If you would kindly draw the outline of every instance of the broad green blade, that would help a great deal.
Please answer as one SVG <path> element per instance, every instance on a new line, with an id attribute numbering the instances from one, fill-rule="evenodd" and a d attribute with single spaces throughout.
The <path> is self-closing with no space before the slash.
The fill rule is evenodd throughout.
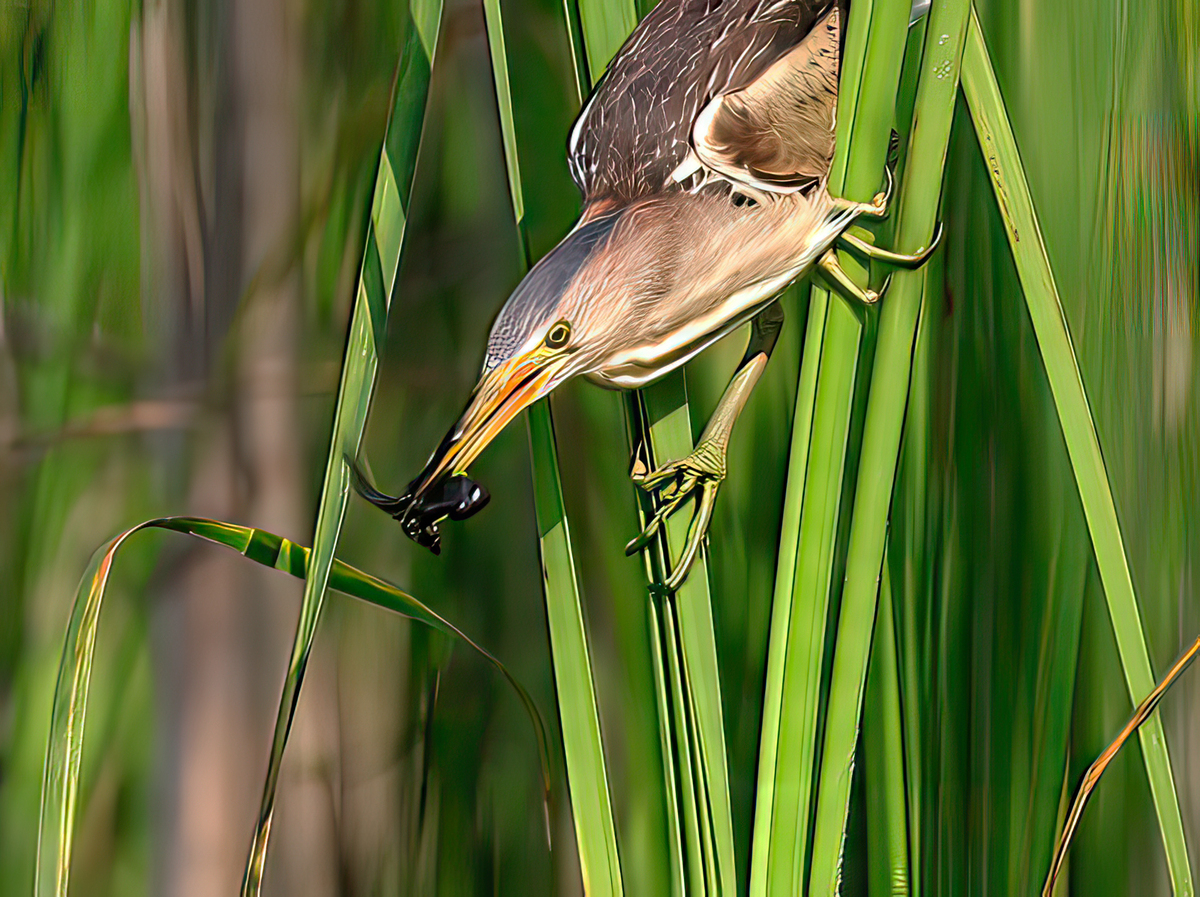
<path id="1" fill-rule="evenodd" d="M 973 14 L 967 35 L 962 72 L 963 88 L 1012 251 L 1079 491 L 1131 701 L 1151 692 L 1155 686 L 1140 615 L 1104 461 L 1066 321 L 1014 137 L 977 19 Z M 1163 840 L 1170 877 L 1176 894 L 1193 894 L 1194 887 L 1173 776 L 1160 717 L 1155 713 L 1137 732 Z"/>
<path id="2" fill-rule="evenodd" d="M 561 484 L 553 420 L 549 400 L 539 401 L 528 410 L 528 419 L 536 513 L 551 650 L 569 788 L 584 890 L 593 897 L 623 894 L 623 890 L 614 819 L 583 612 Z M 507 170 L 515 220 L 525 254 L 523 261 L 526 270 L 530 263 L 524 229 L 525 210 L 503 22 L 499 0 L 484 0 L 484 10 Z"/>
<path id="3" fill-rule="evenodd" d="M 707 566 L 703 553 L 694 565 L 687 581 L 675 596 L 651 596 L 651 602 L 674 602 L 674 611 L 655 607 L 662 638 L 680 650 L 680 665 L 657 671 L 666 682 L 674 675 L 681 678 L 666 691 L 673 698 L 671 723 L 661 718 L 660 726 L 670 725 L 674 744 L 674 767 L 664 774 L 679 774 L 680 800 L 672 806 L 684 811 L 683 819 L 671 819 L 672 832 L 684 832 L 684 863 L 672 867 L 689 869 L 687 884 L 674 884 L 689 894 L 705 894 L 713 884 L 719 893 L 734 894 L 736 874 L 727 756 Z M 632 443 L 647 445 L 652 463 L 662 463 L 686 456 L 692 449 L 690 418 L 684 374 L 680 371 L 626 399 Z M 576 0 L 583 40 L 571 42 L 583 44 L 592 78 L 597 80 L 636 23 L 636 11 L 628 1 Z M 645 550 L 652 585 L 663 582 L 670 571 L 666 563 L 666 545 L 677 557 L 688 527 L 686 515 L 678 515 L 666 525 L 666 544 Z M 686 761 L 694 764 L 689 787 Z M 568 4 L 568 27 L 576 21 Z M 699 873 L 694 862 L 698 855 L 703 861 Z M 661 659 L 670 659 L 670 653 L 660 651 Z M 580 84 L 581 96 L 591 85 Z M 694 795 L 686 795 L 687 787 L 694 788 Z M 687 812 L 694 802 L 695 814 Z"/>
<path id="4" fill-rule="evenodd" d="M 944 296 L 945 252 L 940 252 L 926 265 L 920 318 L 916 337 L 898 479 L 889 526 L 889 554 L 894 560 L 893 599 L 903 721 L 902 729 L 909 828 L 910 864 L 910 894 L 924 894 L 923 865 L 928 801 L 923 783 L 938 728 L 930 704 L 932 693 L 928 668 L 932 659 L 932 617 L 934 610 L 932 533 L 936 531 L 936 512 L 942 480 L 934 471 L 932 387 L 938 319 L 936 297 Z"/>
<path id="5" fill-rule="evenodd" d="M 371 214 L 334 417 L 331 441 L 314 532 L 313 562 L 306 583 L 290 661 L 277 716 L 257 823 L 242 885 L 243 897 L 255 897 L 260 891 L 281 764 L 331 570 L 348 499 L 350 481 L 346 459 L 357 455 L 373 390 L 378 348 L 384 337 L 388 307 L 398 271 L 406 221 L 406 208 L 413 178 L 442 10 L 442 0 L 410 0 L 399 70 L 377 176 Z"/>
<path id="6" fill-rule="evenodd" d="M 854 500 L 821 763 L 813 846 L 811 888 L 819 893 L 835 892 L 839 883 L 853 768 L 887 531 L 923 291 L 924 271 L 897 271 L 883 299 Z M 969 0 L 943 0 L 933 6 L 927 28 L 903 180 L 896 199 L 899 208 L 895 250 L 912 253 L 928 246 L 934 234 L 944 166 L 957 95 L 959 66 L 970 5 Z"/>
<path id="7" fill-rule="evenodd" d="M 559 474 L 553 421 L 549 401 L 542 401 L 529 408 L 529 431 L 534 477 L 535 504 L 554 671 L 569 786 L 583 881 L 587 895 L 620 895 L 623 890 L 613 814 L 589 652 Z"/>
<path id="8" fill-rule="evenodd" d="M 803 892 L 821 672 L 830 595 L 836 583 L 834 561 L 851 408 L 854 394 L 861 327 L 853 311 L 841 300 L 830 301 L 824 290 L 812 290 L 809 336 L 820 336 L 820 344 L 805 343 L 802 377 L 815 357 L 817 370 L 811 418 L 798 407 L 795 427 L 811 419 L 803 484 L 799 486 L 798 451 L 792 451 L 785 520 L 795 519 L 794 503 L 800 502 L 799 533 L 795 546 L 781 544 L 772 619 L 771 650 L 784 656 L 769 658 L 760 751 L 751 863 L 751 895 L 791 895 Z M 830 193 L 864 201 L 880 189 L 910 5 L 899 0 L 882 0 L 873 4 L 855 4 L 848 23 L 839 84 L 836 149 L 828 185 Z M 867 272 L 856 260 L 842 255 L 843 267 L 862 283 Z M 805 399 L 808 383 L 802 381 L 797 403 Z M 790 593 L 777 591 L 790 583 Z"/>
<path id="9" fill-rule="evenodd" d="M 263 530 L 203 518 L 175 517 L 149 520 L 126 531 L 96 551 L 81 581 L 71 615 L 57 677 L 43 778 L 37 862 L 34 889 L 35 897 L 67 896 L 90 680 L 97 629 L 109 577 L 118 551 L 131 535 L 149 528 L 160 528 L 195 536 L 234 550 L 257 563 L 277 569 L 301 579 L 310 574 L 310 549 Z M 335 559 L 329 566 L 328 587 L 377 606 L 424 623 L 467 644 L 497 668 L 513 688 L 529 716 L 535 730 L 544 784 L 549 789 L 548 756 L 544 724 L 529 694 L 494 656 L 487 652 L 447 620 L 403 590 Z"/>
<path id="10" fill-rule="evenodd" d="M 909 819 L 906 790 L 906 767 L 902 738 L 902 713 L 898 675 L 891 578 L 885 556 L 881 577 L 878 617 L 870 663 L 867 687 L 867 702 L 863 723 L 863 738 L 866 770 L 869 894 L 873 897 L 906 897 L 913 892 L 909 853 Z"/>

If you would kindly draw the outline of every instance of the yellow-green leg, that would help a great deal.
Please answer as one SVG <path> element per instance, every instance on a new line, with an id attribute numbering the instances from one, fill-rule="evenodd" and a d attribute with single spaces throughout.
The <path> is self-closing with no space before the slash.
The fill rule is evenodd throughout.
<path id="1" fill-rule="evenodd" d="M 726 454 L 733 428 L 751 393 L 760 378 L 776 342 L 784 317 L 782 308 L 776 300 L 753 319 L 751 337 L 745 353 L 693 452 L 686 457 L 666 464 L 650 473 L 640 459 L 635 459 L 631 476 L 642 488 L 658 494 L 659 507 L 642 532 L 626 546 L 626 553 L 631 555 L 645 547 L 655 536 L 665 521 L 691 497 L 695 497 L 695 506 L 683 550 L 664 586 L 673 592 L 682 585 L 702 546 L 710 523 L 719 486 L 726 474 Z"/>
<path id="2" fill-rule="evenodd" d="M 841 295 L 848 300 L 865 306 L 875 304 L 887 285 L 886 281 L 880 292 L 859 287 L 849 276 L 840 265 L 835 251 L 827 250 L 817 262 L 814 274 L 827 288 Z"/>

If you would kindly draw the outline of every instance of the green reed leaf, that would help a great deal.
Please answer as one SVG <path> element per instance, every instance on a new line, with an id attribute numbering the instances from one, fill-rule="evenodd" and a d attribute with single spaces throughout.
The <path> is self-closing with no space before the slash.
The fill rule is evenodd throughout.
<path id="1" fill-rule="evenodd" d="M 1078 487 L 1131 701 L 1152 691 L 1154 683 L 1143 627 L 1103 456 L 1065 318 L 1021 160 L 978 21 L 973 14 L 968 31 L 962 69 L 963 87 L 1025 296 Z M 1176 894 L 1193 894 L 1194 888 L 1178 800 L 1161 721 L 1155 714 L 1138 730 L 1143 756 L 1163 840 L 1169 873 Z"/>
<path id="2" fill-rule="evenodd" d="M 533 404 L 527 415 L 543 581 L 569 791 L 585 893 L 598 897 L 623 894 L 619 853 L 582 604 L 561 483 L 552 411 L 549 399 Z M 504 27 L 499 0 L 484 0 L 484 12 L 514 218 L 521 240 L 524 270 L 531 267 L 525 230 L 525 203 L 517 145 Z"/>
<path id="3" fill-rule="evenodd" d="M 311 550 L 265 530 L 198 517 L 174 517 L 149 520 L 129 529 L 96 551 L 81 581 L 72 610 L 57 679 L 43 776 L 37 863 L 34 890 L 35 897 L 67 895 L 90 680 L 97 629 L 111 571 L 119 549 L 134 534 L 150 528 L 160 528 L 194 536 L 234 550 L 255 562 L 306 580 L 310 573 Z M 517 694 L 535 730 L 544 787 L 549 791 L 549 758 L 544 724 L 530 695 L 498 660 L 451 623 L 405 591 L 385 581 L 335 559 L 330 563 L 327 587 L 422 623 L 467 644 L 497 669 Z"/>
<path id="4" fill-rule="evenodd" d="M 811 887 L 822 892 L 835 890 L 839 881 L 851 785 L 886 536 L 904 421 L 925 271 L 897 271 L 883 299 L 854 498 L 820 772 L 814 837 Z M 933 6 L 927 26 L 904 175 L 896 200 L 899 207 L 896 250 L 915 253 L 928 246 L 933 237 L 945 161 L 957 95 L 959 69 L 970 0 L 943 0 Z"/>
<path id="5" fill-rule="evenodd" d="M 885 556 L 881 574 L 878 616 L 870 662 L 863 726 L 867 807 L 871 810 L 867 817 L 869 893 L 874 897 L 887 894 L 903 897 L 913 893 L 909 845 L 910 816 L 907 805 L 906 784 L 907 774 L 902 738 L 902 711 L 898 672 L 891 578 Z"/>
<path id="6" fill-rule="evenodd" d="M 670 573 L 668 557 L 677 557 L 685 539 L 688 522 L 685 514 L 669 520 L 659 543 L 643 551 L 651 584 L 651 612 L 656 615 L 656 629 L 664 640 L 654 656 L 669 661 L 678 652 L 678 665 L 656 670 L 671 706 L 671 719 L 660 718 L 660 726 L 670 728 L 674 760 L 663 774 L 679 776 L 680 801 L 667 804 L 684 815 L 670 820 L 672 831 L 684 834 L 684 843 L 671 846 L 673 857 L 678 850 L 683 861 L 671 864 L 677 872 L 688 869 L 688 882 L 673 884 L 690 894 L 701 894 L 715 886 L 720 894 L 734 892 L 736 873 L 727 753 L 707 564 L 702 551 L 687 580 L 675 595 L 665 595 L 655 584 L 664 582 Z M 693 448 L 685 375 L 680 370 L 645 389 L 626 396 L 626 417 L 633 446 L 645 446 L 652 465 L 686 456 Z M 602 0 L 577 0 L 578 20 L 582 26 L 581 45 L 585 48 L 589 71 L 596 79 L 627 37 L 637 18 L 632 3 L 613 3 Z M 648 509 L 644 495 L 638 494 L 639 509 L 643 520 Z M 577 22 L 568 4 L 568 27 Z M 592 86 L 580 84 L 581 96 Z"/>
<path id="7" fill-rule="evenodd" d="M 804 891 L 808 828 L 826 625 L 831 594 L 837 582 L 834 569 L 847 443 L 857 371 L 861 324 L 846 302 L 830 301 L 825 291 L 813 289 L 808 334 L 821 342 L 805 344 L 788 476 L 785 521 L 794 520 L 799 502 L 799 529 L 793 550 L 788 529 L 781 545 L 772 614 L 771 651 L 765 697 L 751 861 L 751 895 L 795 894 Z M 828 184 L 831 193 L 859 200 L 869 199 L 883 182 L 883 170 L 910 4 L 882 0 L 873 4 L 856 4 L 848 22 L 839 83 L 836 148 Z M 862 283 L 867 272 L 856 260 L 843 256 L 843 267 Z M 800 487 L 797 442 L 809 450 Z M 804 380 L 812 357 L 816 359 L 816 379 Z M 811 419 L 808 434 L 795 430 Z M 811 402 L 811 415 L 800 407 L 801 401 Z"/>

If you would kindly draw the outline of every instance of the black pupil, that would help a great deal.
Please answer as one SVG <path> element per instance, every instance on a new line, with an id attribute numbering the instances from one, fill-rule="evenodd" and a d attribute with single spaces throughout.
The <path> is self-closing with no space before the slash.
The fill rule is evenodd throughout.
<path id="1" fill-rule="evenodd" d="M 555 347 L 560 346 L 565 343 L 569 332 L 567 328 L 563 325 L 556 325 L 551 331 L 549 337 L 549 342 Z"/>

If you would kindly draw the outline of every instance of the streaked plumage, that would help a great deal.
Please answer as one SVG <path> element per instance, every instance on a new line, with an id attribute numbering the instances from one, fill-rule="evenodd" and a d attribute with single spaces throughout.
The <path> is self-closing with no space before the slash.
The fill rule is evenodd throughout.
<path id="1" fill-rule="evenodd" d="M 777 133 L 754 127 L 745 128 L 725 113 L 715 122 L 736 158 L 744 153 L 753 158 L 795 157 L 794 170 L 781 172 L 784 181 L 800 177 L 812 184 L 826 172 L 833 145 L 832 116 L 836 94 L 839 9 L 828 0 L 663 0 L 644 18 L 613 60 L 571 131 L 568 146 L 570 169 L 587 205 L 595 203 L 625 203 L 672 188 L 672 176 L 692 153 L 693 129 L 702 112 L 714 99 L 748 89 L 775 64 L 795 50 L 812 55 L 797 67 L 802 76 L 811 70 L 813 83 L 794 84 L 799 118 L 817 123 L 817 130 L 801 135 L 801 145 L 781 145 Z M 827 32 L 813 32 L 818 22 L 829 17 L 833 35 L 831 53 Z"/>

